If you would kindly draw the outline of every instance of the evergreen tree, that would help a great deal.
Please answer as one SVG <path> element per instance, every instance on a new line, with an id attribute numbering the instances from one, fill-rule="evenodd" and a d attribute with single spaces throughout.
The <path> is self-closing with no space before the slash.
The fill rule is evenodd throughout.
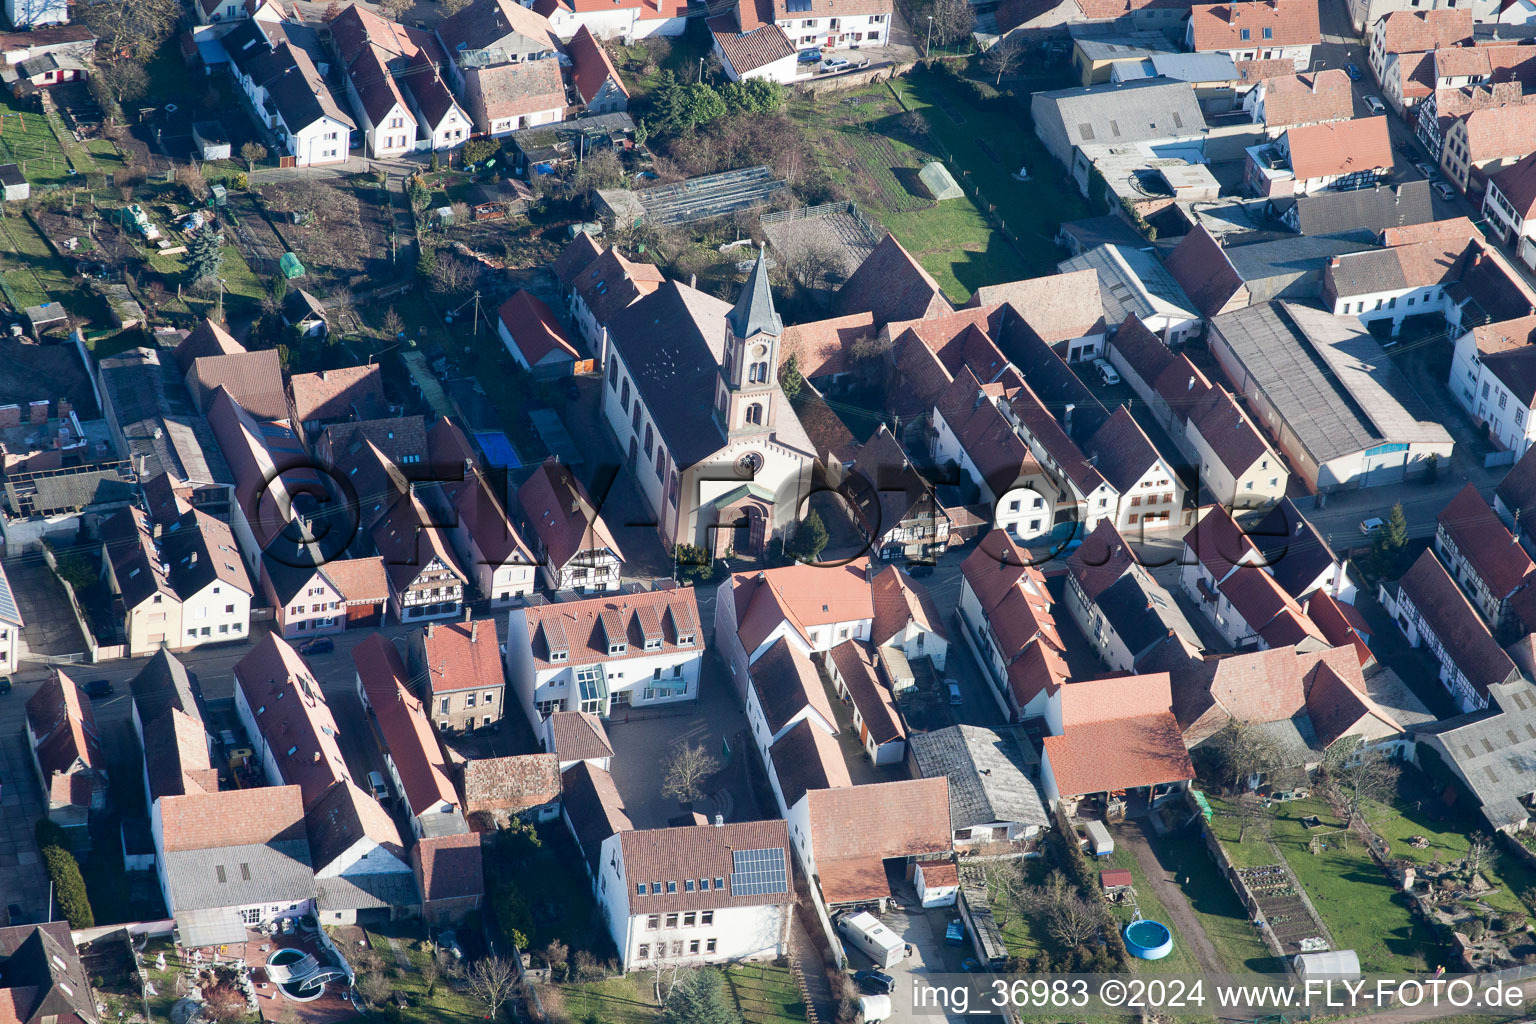
<path id="1" fill-rule="evenodd" d="M 1396 578 L 1402 570 L 1402 561 L 1409 538 L 1406 519 L 1401 503 L 1396 503 L 1392 508 L 1384 524 L 1375 531 L 1372 537 L 1372 559 L 1377 572 L 1385 578 Z"/>
<path id="2" fill-rule="evenodd" d="M 829 534 L 819 513 L 812 511 L 804 521 L 798 525 L 791 540 L 785 547 L 786 554 L 802 562 L 813 563 L 819 559 L 829 540 Z"/>
<path id="3" fill-rule="evenodd" d="M 725 989 L 722 976 L 717 970 L 705 968 L 697 970 L 679 980 L 670 993 L 658 1018 L 659 1024 L 741 1024 L 742 1019 L 733 1001 Z"/>
<path id="4" fill-rule="evenodd" d="M 186 278 L 189 283 L 195 284 L 202 281 L 218 278 L 222 267 L 224 235 L 206 228 L 193 235 L 188 245 Z"/>

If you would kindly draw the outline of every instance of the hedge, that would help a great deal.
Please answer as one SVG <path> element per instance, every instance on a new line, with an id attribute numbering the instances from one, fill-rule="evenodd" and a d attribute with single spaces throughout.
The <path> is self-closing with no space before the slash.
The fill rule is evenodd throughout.
<path id="1" fill-rule="evenodd" d="M 78 861 L 63 845 L 65 837 L 62 829 L 46 819 L 38 821 L 35 831 L 44 867 L 52 884 L 52 895 L 57 907 L 74 929 L 94 927 L 94 916 Z"/>

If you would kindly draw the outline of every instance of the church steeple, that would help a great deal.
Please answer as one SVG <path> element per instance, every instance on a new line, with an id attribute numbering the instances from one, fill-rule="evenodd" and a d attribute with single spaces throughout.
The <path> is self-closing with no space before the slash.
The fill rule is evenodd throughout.
<path id="1" fill-rule="evenodd" d="M 732 311 L 728 316 L 728 323 L 737 339 L 746 340 L 759 333 L 764 333 L 777 336 L 782 332 L 782 322 L 774 306 L 769 283 L 765 248 L 760 248 L 754 265 Z"/>
<path id="2" fill-rule="evenodd" d="M 770 287 L 765 251 L 761 249 L 732 310 L 725 317 L 725 340 L 715 410 L 728 434 L 754 433 L 772 429 L 777 403 L 777 374 L 779 339 L 783 329 L 782 321 L 775 309 Z"/>

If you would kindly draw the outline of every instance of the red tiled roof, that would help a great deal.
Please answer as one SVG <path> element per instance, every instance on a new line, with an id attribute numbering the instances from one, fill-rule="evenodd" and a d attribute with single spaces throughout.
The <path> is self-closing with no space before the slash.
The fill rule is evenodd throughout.
<path id="1" fill-rule="evenodd" d="M 1400 580 L 1399 587 L 1439 642 L 1450 661 L 1458 667 L 1479 696 L 1486 698 L 1489 687 L 1509 680 L 1518 670 L 1508 656 L 1494 640 L 1486 625 L 1431 549 L 1426 550 Z"/>
<path id="2" fill-rule="evenodd" d="M 1058 792 L 1065 797 L 1190 779 L 1195 775 L 1172 711 L 1170 680 L 1166 672 L 1146 675 L 1113 677 L 1069 683 L 1061 689 L 1062 736 L 1045 737 L 1045 752 Z"/>
<path id="3" fill-rule="evenodd" d="M 277 350 L 267 349 L 258 351 L 205 356 L 194 359 L 186 375 L 186 382 L 195 404 L 206 415 L 211 406 L 214 391 L 222 386 L 252 416 L 265 420 L 287 420 L 289 411 Z"/>
<path id="4" fill-rule="evenodd" d="M 1498 599 L 1508 598 L 1516 589 L 1530 581 L 1536 565 L 1473 484 L 1468 483 L 1440 513 L 1436 521 L 1449 537 L 1456 549 Z"/>
<path id="5" fill-rule="evenodd" d="M 548 461 L 539 466 L 518 489 L 517 498 L 525 518 L 539 537 L 550 563 L 557 568 L 562 568 L 581 551 L 607 549 L 622 560 L 622 553 L 580 482 L 563 463 Z"/>
<path id="6" fill-rule="evenodd" d="M 408 673 L 395 645 L 380 634 L 372 633 L 353 649 L 352 657 L 388 752 L 402 783 L 412 813 L 420 815 L 442 802 L 457 808 L 458 798 L 449 781 L 446 762 L 422 703 L 410 692 Z M 493 631 L 491 647 L 496 646 Z"/>
<path id="7" fill-rule="evenodd" d="M 983 285 L 975 291 L 966 305 L 972 307 L 1010 304 L 1046 343 L 1053 344 L 1103 332 L 1105 328 L 1101 291 L 1097 271 L 1092 268 L 992 285 Z"/>
<path id="8" fill-rule="evenodd" d="M 1195 51 L 1260 49 L 1273 47 L 1320 44 L 1321 40 L 1318 0 L 1247 0 L 1243 2 L 1192 6 L 1190 27 Z"/>
<path id="9" fill-rule="evenodd" d="M 1362 667 L 1371 663 L 1375 659 L 1365 640 L 1365 622 L 1352 606 L 1343 604 L 1325 591 L 1320 589 L 1308 596 L 1305 608 L 1308 615 L 1329 643 L 1334 646 L 1348 645 L 1353 648 Z"/>
<path id="10" fill-rule="evenodd" d="M 781 367 L 793 356 L 796 360 L 798 370 L 804 378 L 809 379 L 846 372 L 852 345 L 859 340 L 874 338 L 875 332 L 873 313 L 862 312 L 798 325 L 785 326 L 779 345 Z"/>
<path id="11" fill-rule="evenodd" d="M 887 233 L 842 286 L 836 299 L 835 310 L 840 315 L 871 311 L 876 323 L 883 325 L 895 321 L 919 320 L 953 311 L 936 281 L 905 249 L 892 235 Z"/>
<path id="12" fill-rule="evenodd" d="M 471 759 L 464 764 L 462 779 L 466 815 L 499 811 L 513 814 L 559 800 L 561 792 L 561 780 L 558 757 L 553 753 L 538 753 L 504 757 Z"/>
<path id="13" fill-rule="evenodd" d="M 392 590 L 396 592 L 403 592 L 436 561 L 462 583 L 465 578 L 442 536 L 443 531 L 428 512 L 415 492 L 411 491 L 396 501 L 387 514 L 376 523 L 371 532 L 375 547 L 383 559 Z"/>
<path id="14" fill-rule="evenodd" d="M 1330 664 L 1323 662 L 1312 675 L 1306 698 L 1306 708 L 1319 744 L 1325 748 L 1344 736 L 1354 734 L 1362 719 L 1373 718 L 1389 733 L 1403 733 L 1403 727 L 1368 696 L 1336 671 Z"/>
<path id="15" fill-rule="evenodd" d="M 1536 152 L 1532 152 L 1493 176 L 1491 181 L 1510 204 L 1521 219 L 1530 219 L 1536 215 Z"/>
<path id="16" fill-rule="evenodd" d="M 413 638 L 413 645 L 418 645 L 426 669 L 431 692 L 438 693 L 502 686 L 504 678 L 495 619 L 481 619 L 464 622 L 432 622 L 425 625 Z"/>
<path id="17" fill-rule="evenodd" d="M 405 848 L 399 831 L 391 816 L 376 799 L 348 780 L 336 784 L 306 812 L 305 821 L 313 866 L 318 870 L 324 869 L 361 839 L 368 838 L 402 860 L 405 855 Z"/>
<path id="18" fill-rule="evenodd" d="M 1184 536 L 1184 543 L 1207 570 L 1219 583 L 1238 565 L 1263 565 L 1263 557 L 1258 547 L 1223 506 L 1213 505 L 1199 511 L 1197 525 Z"/>
<path id="19" fill-rule="evenodd" d="M 481 560 L 494 567 L 518 563 L 533 567 L 535 560 L 492 491 L 490 483 L 477 469 L 473 469 L 463 480 L 445 483 L 444 490 L 457 516 L 458 524 L 468 532 Z"/>
<path id="20" fill-rule="evenodd" d="M 498 318 L 529 366 L 535 366 L 552 352 L 561 353 L 575 361 L 579 354 L 548 305 L 525 289 L 519 289 L 498 308 Z M 580 32 L 587 32 L 584 25 Z"/>
<path id="21" fill-rule="evenodd" d="M 80 802 L 87 807 L 91 803 L 89 790 L 103 784 L 98 772 L 105 770 L 105 756 L 101 746 L 93 708 L 74 681 L 63 671 L 55 670 L 25 704 L 28 725 L 37 742 L 34 752 L 37 762 L 49 784 L 54 804 Z M 77 801 L 78 775 L 87 787 L 84 801 Z"/>
<path id="22" fill-rule="evenodd" d="M 1295 74 L 1295 62 L 1288 58 L 1274 58 L 1236 61 L 1234 65 L 1242 81 L 1250 84 L 1281 76 L 1291 75 Z"/>
<path id="23" fill-rule="evenodd" d="M 565 47 L 572 62 L 572 81 L 583 102 L 591 104 L 606 81 L 611 81 L 620 93 L 628 98 L 629 92 L 603 46 L 583 23 Z"/>
<path id="24" fill-rule="evenodd" d="M 160 820 L 163 849 L 166 853 L 237 846 L 262 845 L 283 840 L 305 838 L 302 790 L 295 784 L 162 797 L 160 801 Z"/>
<path id="25" fill-rule="evenodd" d="M 193 361 L 202 357 L 243 353 L 247 350 L 221 325 L 205 317 L 174 349 L 173 355 L 184 376 L 191 369 Z"/>
<path id="26" fill-rule="evenodd" d="M 869 737 L 877 746 L 904 739 L 906 734 L 889 690 L 881 683 L 879 665 L 872 650 L 861 641 L 849 640 L 834 647 L 826 656 L 841 678 L 862 720 Z"/>
<path id="27" fill-rule="evenodd" d="M 1226 469 L 1236 478 L 1247 471 L 1257 462 L 1266 457 L 1272 458 L 1278 470 L 1281 461 L 1270 450 L 1268 442 L 1236 399 L 1222 387 L 1212 387 L 1204 401 L 1191 412 L 1189 419 L 1191 424 Z"/>
<path id="28" fill-rule="evenodd" d="M 1386 120 L 1383 116 L 1294 127 L 1286 130 L 1293 172 L 1298 181 L 1369 170 L 1391 168 L 1394 162 Z"/>
<path id="29" fill-rule="evenodd" d="M 1271 128 L 1350 119 L 1353 115 L 1353 97 L 1351 80 L 1343 69 L 1328 69 L 1315 72 L 1270 78 L 1261 86 L 1264 90 L 1264 119 L 1266 126 Z"/>
<path id="30" fill-rule="evenodd" d="M 1451 8 L 1425 11 L 1404 10 L 1388 12 L 1373 31 L 1382 35 L 1382 52 L 1392 54 L 1429 51 L 1441 46 L 1459 46 L 1471 43 L 1473 38 L 1473 10 L 1469 7 L 1458 9 Z"/>
<path id="31" fill-rule="evenodd" d="M 607 595 L 576 601 L 550 603 L 526 608 L 527 638 L 537 667 L 573 666 L 703 651 L 695 592 L 691 586 L 620 595 Z M 552 652 L 565 651 L 565 657 L 556 662 L 549 661 Z M 625 644 L 623 653 L 609 653 L 613 644 Z M 646 640 L 659 641 L 661 646 L 646 650 Z M 493 653 L 496 645 L 494 627 L 489 631 Z"/>
<path id="32" fill-rule="evenodd" d="M 1502 157 L 1524 157 L 1536 149 L 1536 104 L 1519 104 L 1475 110 L 1465 115 L 1466 146 L 1470 163 L 1477 163 Z"/>
<path id="33" fill-rule="evenodd" d="M 576 711 L 558 711 L 551 715 L 547 723 L 554 754 L 558 761 L 570 762 L 602 759 L 613 756 L 613 750 L 601 721 L 592 713 Z"/>
<path id="34" fill-rule="evenodd" d="M 909 623 L 915 623 L 919 628 L 947 639 L 948 631 L 942 614 L 926 588 L 892 564 L 878 573 L 870 583 L 874 615 L 871 631 L 871 642 L 878 646 L 882 646 Z"/>
<path id="35" fill-rule="evenodd" d="M 483 896 L 484 892 L 483 861 L 479 834 L 472 833 L 422 838 L 413 851 L 413 861 L 417 869 L 419 882 L 425 902 Z"/>
<path id="36" fill-rule="evenodd" d="M 882 868 L 883 859 L 947 853 L 951 849 L 948 780 L 942 776 L 924 779 L 874 783 L 862 786 L 807 791 L 805 796 L 812 849 L 825 900 L 830 903 L 846 902 L 868 891 L 871 867 L 880 869 L 875 885 L 889 892 Z"/>
<path id="37" fill-rule="evenodd" d="M 296 418 L 302 423 L 317 420 L 348 418 L 357 406 L 368 409 L 385 404 L 380 363 L 292 375 L 290 380 Z"/>
<path id="38" fill-rule="evenodd" d="M 383 560 L 379 555 L 349 559 L 340 559 L 327 562 L 322 571 L 340 593 L 343 599 L 350 603 L 384 603 L 389 598 L 388 581 Z"/>
<path id="39" fill-rule="evenodd" d="M 872 620 L 874 612 L 871 594 L 866 578 L 867 560 L 859 559 L 831 569 L 800 563 L 757 572 L 736 574 L 733 579 L 739 638 L 749 654 L 756 649 L 780 623 L 786 621 L 809 641 L 808 629 L 840 622 Z"/>
<path id="40" fill-rule="evenodd" d="M 801 719 L 770 747 L 769 754 L 786 808 L 794 806 L 808 790 L 851 786 L 852 782 L 838 740 L 808 719 Z"/>
<path id="41" fill-rule="evenodd" d="M 748 670 L 759 706 L 771 734 L 776 734 L 797 715 L 810 709 L 828 727 L 836 731 L 837 723 L 820 676 L 811 660 L 785 637 L 780 637 L 761 654 Z"/>
<path id="42" fill-rule="evenodd" d="M 1219 243 L 1202 223 L 1186 235 L 1164 259 L 1164 266 L 1184 290 L 1201 314 L 1208 317 L 1227 311 L 1234 298 L 1245 292 L 1245 283 Z M 1270 84 L 1270 88 L 1285 79 L 1275 79 Z M 1345 77 L 1345 91 L 1348 92 L 1349 80 Z"/>
<path id="43" fill-rule="evenodd" d="M 351 779 L 336 738 L 338 729 L 317 679 L 297 652 L 280 637 L 269 632 L 234 667 L 235 679 L 284 781 L 300 787 L 305 808 L 317 800 L 337 781 Z"/>

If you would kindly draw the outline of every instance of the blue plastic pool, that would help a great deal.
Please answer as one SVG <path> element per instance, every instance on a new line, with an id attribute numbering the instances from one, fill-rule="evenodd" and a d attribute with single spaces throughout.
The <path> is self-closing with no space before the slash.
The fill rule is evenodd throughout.
<path id="1" fill-rule="evenodd" d="M 1156 960 L 1165 957 L 1172 951 L 1173 945 L 1171 933 L 1168 927 L 1158 922 L 1148 919 L 1139 919 L 1128 924 L 1124 931 L 1124 937 L 1128 951 L 1132 955 L 1145 960 Z"/>

